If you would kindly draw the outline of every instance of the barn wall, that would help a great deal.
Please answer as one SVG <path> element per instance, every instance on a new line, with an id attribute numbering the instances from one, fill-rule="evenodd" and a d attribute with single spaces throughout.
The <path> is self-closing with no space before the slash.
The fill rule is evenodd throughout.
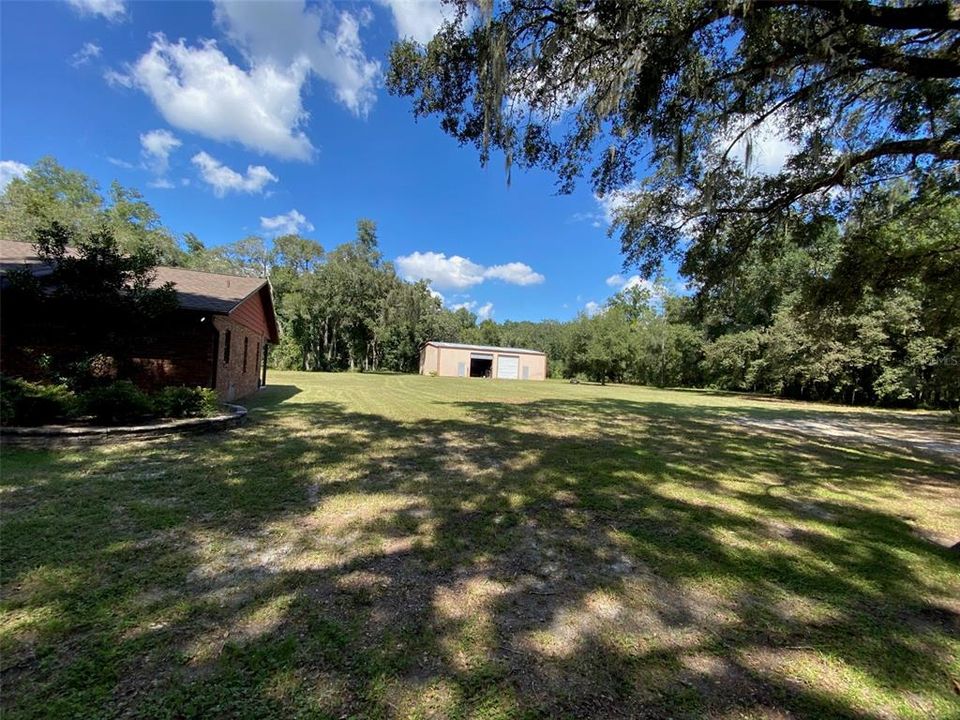
<path id="1" fill-rule="evenodd" d="M 458 364 L 462 362 L 466 364 L 466 372 L 469 373 L 469 368 L 470 352 L 462 349 L 446 348 L 439 348 L 439 366 L 438 375 L 446 377 L 458 377 Z"/>
<path id="2" fill-rule="evenodd" d="M 438 350 L 435 346 L 430 345 L 426 345 L 421 349 L 420 360 L 420 374 L 428 375 L 433 372 L 437 372 Z"/>
<path id="3" fill-rule="evenodd" d="M 458 377 L 459 364 L 464 362 L 465 372 L 469 376 L 470 359 L 471 353 L 480 351 L 470 349 L 438 347 L 426 344 L 421 354 L 421 374 L 428 374 L 432 371 L 437 371 L 438 375 L 445 377 Z M 528 368 L 529 375 L 527 379 L 532 380 L 544 380 L 546 376 L 546 357 L 542 355 L 536 355 L 523 353 L 492 351 L 493 357 L 493 372 L 495 376 L 500 355 L 512 357 L 519 357 L 519 376 L 522 380 L 524 367 Z"/>
<path id="4" fill-rule="evenodd" d="M 523 378 L 523 370 L 525 366 L 529 368 L 529 380 L 545 380 L 547 375 L 546 361 L 546 357 L 541 355 L 537 356 L 533 355 L 526 355 L 520 354 L 520 377 Z"/>

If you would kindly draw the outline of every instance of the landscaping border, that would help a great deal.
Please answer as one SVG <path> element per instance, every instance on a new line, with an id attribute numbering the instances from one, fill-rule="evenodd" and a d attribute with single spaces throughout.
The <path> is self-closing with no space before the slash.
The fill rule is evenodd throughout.
<path id="1" fill-rule="evenodd" d="M 215 416 L 172 420 L 152 424 L 129 426 L 70 426 L 6 427 L 0 428 L 0 441 L 5 446 L 44 446 L 62 443 L 90 443 L 107 442 L 132 439 L 149 439 L 183 433 L 201 433 L 218 431 L 238 426 L 245 420 L 248 411 L 245 407 L 233 404 L 223 404 L 229 412 Z"/>

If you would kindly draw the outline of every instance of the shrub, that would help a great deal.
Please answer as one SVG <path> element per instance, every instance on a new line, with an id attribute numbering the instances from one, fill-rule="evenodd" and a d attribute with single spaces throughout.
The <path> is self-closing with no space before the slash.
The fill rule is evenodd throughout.
<path id="1" fill-rule="evenodd" d="M 81 393 L 89 389 L 115 380 L 117 372 L 116 363 L 114 359 L 106 355 L 98 354 L 68 363 L 63 364 L 61 368 L 61 380 L 77 393 Z"/>
<path id="2" fill-rule="evenodd" d="M 81 412 L 92 416 L 97 422 L 105 424 L 118 424 L 142 418 L 151 414 L 152 409 L 151 399 L 131 382 L 124 380 L 88 390 L 80 395 Z"/>
<path id="3" fill-rule="evenodd" d="M 215 391 L 207 388 L 166 387 L 153 398 L 154 409 L 157 414 L 164 417 L 177 418 L 205 416 L 216 414 L 219 404 Z"/>
<path id="4" fill-rule="evenodd" d="M 65 385 L 51 385 L 32 382 L 17 378 L 4 378 L 0 383 L 0 422 L 5 425 L 41 425 L 67 419 L 77 412 L 77 396 Z"/>
<path id="5" fill-rule="evenodd" d="M 70 419 L 80 415 L 92 416 L 93 421 L 102 424 L 119 424 L 155 416 L 177 418 L 209 416 L 218 413 L 219 402 L 215 391 L 205 388 L 167 387 L 151 398 L 130 381 L 117 381 L 107 385 L 96 386 L 77 395 L 64 384 L 43 384 L 16 378 L 1 378 L 0 383 L 0 422 L 4 425 L 41 425 Z"/>

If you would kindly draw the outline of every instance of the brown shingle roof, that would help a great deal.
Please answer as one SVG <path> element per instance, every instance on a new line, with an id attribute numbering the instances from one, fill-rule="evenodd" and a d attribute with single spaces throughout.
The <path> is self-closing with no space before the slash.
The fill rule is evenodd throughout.
<path id="1" fill-rule="evenodd" d="M 0 239 L 0 274 L 5 275 L 12 270 L 25 267 L 30 268 L 32 273 L 37 276 L 49 274 L 53 270 L 38 257 L 33 245 L 29 243 L 17 242 Z"/>
<path id="2" fill-rule="evenodd" d="M 210 273 L 162 266 L 157 268 L 155 285 L 173 282 L 180 306 L 185 309 L 224 314 L 228 314 L 245 299 L 268 284 L 266 279 Z M 37 276 L 47 275 L 52 270 L 37 255 L 32 244 L 0 239 L 0 274 L 4 274 L 16 268 L 27 267 Z"/>
<path id="3" fill-rule="evenodd" d="M 267 284 L 266 279 L 201 272 L 179 268 L 161 266 L 157 268 L 155 283 L 158 286 L 172 281 L 177 294 L 181 308 L 210 312 L 228 314 L 245 299 Z"/>

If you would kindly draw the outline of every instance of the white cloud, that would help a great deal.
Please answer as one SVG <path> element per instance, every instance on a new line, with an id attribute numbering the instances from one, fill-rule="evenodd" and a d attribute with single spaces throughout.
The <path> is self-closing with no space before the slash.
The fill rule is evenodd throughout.
<path id="1" fill-rule="evenodd" d="M 573 222 L 590 222 L 593 227 L 598 228 L 604 227 L 603 214 L 600 212 L 592 211 L 574 213 L 571 218 Z"/>
<path id="2" fill-rule="evenodd" d="M 108 156 L 107 158 L 108 162 L 118 167 L 126 169 L 133 169 L 136 167 L 133 163 L 117 158 Z"/>
<path id="3" fill-rule="evenodd" d="M 325 6 L 308 8 L 304 3 L 240 2 L 216 1 L 213 15 L 217 25 L 243 54 L 247 68 L 232 63 L 214 40 L 204 40 L 194 47 L 181 39 L 174 43 L 161 34 L 156 34 L 149 50 L 122 73 L 110 69 L 104 76 L 110 85 L 139 88 L 149 96 L 166 121 L 176 127 L 222 141 L 236 141 L 254 150 L 284 158 L 310 160 L 315 150 L 303 130 L 308 118 L 301 99 L 312 74 L 333 85 L 335 98 L 357 116 L 366 116 L 376 101 L 376 89 L 381 77 L 381 63 L 366 56 L 359 34 L 361 24 L 369 20 L 369 11 L 354 13 Z"/>
<path id="4" fill-rule="evenodd" d="M 174 183 L 166 178 L 160 177 L 148 182 L 148 186 L 152 188 L 161 189 L 171 189 L 175 187 Z"/>
<path id="5" fill-rule="evenodd" d="M 800 146 L 788 137 L 786 131 L 789 119 L 785 113 L 774 113 L 753 128 L 747 128 L 754 119 L 742 117 L 728 124 L 714 139 L 712 150 L 721 155 L 729 150 L 729 157 L 745 167 L 748 171 L 766 175 L 775 175 L 782 171 L 788 159 L 800 151 Z"/>
<path id="6" fill-rule="evenodd" d="M 11 181 L 16 178 L 21 178 L 29 171 L 30 167 L 26 164 L 10 160 L 0 161 L 0 192 L 4 192 Z"/>
<path id="7" fill-rule="evenodd" d="M 196 47 L 187 46 L 183 40 L 173 43 L 161 34 L 156 34 L 150 48 L 124 75 L 109 70 L 105 77 L 109 83 L 139 88 L 149 96 L 165 120 L 173 126 L 221 141 L 236 141 L 255 150 L 285 158 L 310 159 L 314 149 L 300 127 L 307 117 L 300 100 L 300 90 L 306 79 L 307 69 L 303 63 L 284 68 L 269 64 L 254 65 L 249 72 L 233 64 L 211 39 Z"/>
<path id="8" fill-rule="evenodd" d="M 437 287 L 446 288 L 465 289 L 481 283 L 488 279 L 498 279 L 511 284 L 524 285 L 542 283 L 545 278 L 524 263 L 515 262 L 487 267 L 457 255 L 448 257 L 443 253 L 417 251 L 405 256 L 401 256 L 396 259 L 396 266 L 404 277 L 414 280 L 425 279 Z"/>
<path id="9" fill-rule="evenodd" d="M 266 232 L 277 235 L 292 234 L 296 234 L 304 231 L 308 232 L 314 230 L 314 226 L 299 212 L 295 208 L 287 213 L 271 217 L 260 217 L 261 227 Z"/>
<path id="10" fill-rule="evenodd" d="M 169 157 L 171 152 L 182 145 L 181 141 L 168 130 L 158 129 L 140 135 L 141 150 L 146 166 L 155 174 L 159 176 L 165 175 L 169 167 Z"/>
<path id="11" fill-rule="evenodd" d="M 444 295 L 437 291 L 431 288 L 427 288 L 431 296 L 439 300 L 444 305 L 446 301 Z"/>
<path id="12" fill-rule="evenodd" d="M 126 14 L 126 8 L 123 0 L 68 0 L 69 4 L 83 16 L 101 16 L 110 21 L 117 21 L 123 19 Z"/>
<path id="13" fill-rule="evenodd" d="M 639 287 L 653 293 L 658 292 L 655 283 L 638 275 L 633 275 L 627 278 L 619 274 L 615 274 L 607 278 L 605 282 L 609 286 L 614 288 L 618 291 L 628 290 L 635 287 Z"/>
<path id="14" fill-rule="evenodd" d="M 493 266 L 487 269 L 484 274 L 484 278 L 499 279 L 509 283 L 523 286 L 542 283 L 545 279 L 543 275 L 534 271 L 530 266 L 519 262 L 513 262 L 505 264 Z"/>
<path id="15" fill-rule="evenodd" d="M 452 16 L 452 11 L 444 7 L 440 0 L 379 0 L 382 4 L 388 7 L 392 13 L 397 33 L 401 38 L 410 38 L 425 45 L 433 37 L 445 20 Z"/>
<path id="16" fill-rule="evenodd" d="M 134 80 L 129 74 L 118 71 L 114 69 L 107 69 L 103 75 L 104 79 L 110 87 L 117 87 L 132 88 L 134 85 Z"/>
<path id="17" fill-rule="evenodd" d="M 478 317 L 482 321 L 491 318 L 494 313 L 494 308 L 492 302 L 488 302 L 477 309 L 476 313 Z"/>
<path id="18" fill-rule="evenodd" d="M 603 220 L 607 225 L 611 224 L 614 220 L 618 211 L 629 203 L 639 190 L 639 183 L 633 183 L 622 189 L 611 191 L 602 197 L 596 194 L 595 199 L 602 213 Z"/>
<path id="19" fill-rule="evenodd" d="M 596 315 L 601 312 L 602 306 L 594 301 L 588 301 L 584 306 L 584 310 L 587 315 L 591 317 Z"/>
<path id="20" fill-rule="evenodd" d="M 234 64 L 213 40 L 202 40 L 194 46 L 181 39 L 173 43 L 161 33 L 154 34 L 150 49 L 121 72 L 111 68 L 103 76 L 111 86 L 136 88 L 147 94 L 169 125 L 219 141 L 235 141 L 259 152 L 287 159 L 310 160 L 316 151 L 304 131 L 309 116 L 301 102 L 310 78 L 315 75 L 331 85 L 336 99 L 358 117 L 365 117 L 376 101 L 376 90 L 381 78 L 381 62 L 367 57 L 360 39 L 360 27 L 371 19 L 367 8 L 354 12 L 334 9 L 333 5 L 308 6 L 303 2 L 259 2 L 218 0 L 214 7 L 214 22 L 243 55 L 243 64 Z"/>
<path id="21" fill-rule="evenodd" d="M 455 311 L 461 309 L 465 309 L 476 314 L 479 319 L 483 320 L 491 318 L 494 313 L 494 307 L 492 302 L 488 302 L 480 306 L 477 300 L 470 300 L 453 304 L 449 306 L 450 310 Z"/>
<path id="22" fill-rule="evenodd" d="M 406 256 L 401 256 L 396 259 L 396 266 L 404 277 L 414 280 L 425 279 L 437 287 L 463 289 L 482 283 L 484 279 L 484 267 L 465 258 L 455 255 L 448 258 L 444 253 L 427 252 L 423 253 L 418 251 Z"/>
<path id="23" fill-rule="evenodd" d="M 80 67 L 88 63 L 94 59 L 100 57 L 102 51 L 101 47 L 92 42 L 86 42 L 78 51 L 71 56 L 70 64 L 76 68 Z"/>
<path id="24" fill-rule="evenodd" d="M 357 116 L 366 116 L 376 101 L 376 88 L 381 76 L 380 62 L 367 58 L 359 36 L 360 27 L 370 21 L 371 15 L 365 7 L 357 15 L 345 10 L 335 10 L 330 7 L 308 7 L 302 2 L 251 2 L 247 0 L 216 0 L 214 15 L 215 21 L 254 67 L 263 63 L 289 67 L 304 65 L 333 86 L 336 98 Z"/>
<path id="25" fill-rule="evenodd" d="M 278 178 L 262 165 L 249 165 L 244 175 L 223 164 L 205 152 L 200 152 L 190 160 L 200 171 L 202 179 L 213 188 L 214 194 L 221 198 L 229 192 L 248 193 L 261 193 L 268 182 L 277 182 Z"/>
<path id="26" fill-rule="evenodd" d="M 603 196 L 595 194 L 594 199 L 598 208 L 593 211 L 575 213 L 572 218 L 575 221 L 589 221 L 594 228 L 605 228 L 613 222 L 618 211 L 629 203 L 640 190 L 640 185 L 637 181 L 622 189 L 612 191 Z"/>

